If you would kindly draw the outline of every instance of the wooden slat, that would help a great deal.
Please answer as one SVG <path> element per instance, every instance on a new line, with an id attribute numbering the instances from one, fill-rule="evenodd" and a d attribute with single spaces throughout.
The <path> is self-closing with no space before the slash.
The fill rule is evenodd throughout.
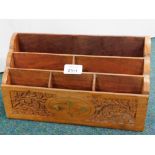
<path id="1" fill-rule="evenodd" d="M 96 74 L 93 74 L 93 80 L 92 87 L 92 91 L 96 91 Z"/>
<path id="2" fill-rule="evenodd" d="M 12 57 L 13 53 L 12 52 L 8 52 L 7 57 L 6 63 L 6 67 L 15 67 L 14 62 L 13 55 Z"/>
<path id="3" fill-rule="evenodd" d="M 150 76 L 148 75 L 144 75 L 144 79 L 143 88 L 143 94 L 149 94 L 150 88 Z"/>
<path id="4" fill-rule="evenodd" d="M 144 56 L 150 56 L 151 48 L 151 40 L 150 36 L 146 36 L 145 38 L 144 45 Z"/>
<path id="5" fill-rule="evenodd" d="M 9 69 L 7 68 L 6 68 L 3 74 L 2 79 L 2 84 L 11 84 L 11 78 L 9 73 Z"/>
<path id="6" fill-rule="evenodd" d="M 75 56 L 73 54 L 72 60 L 72 64 L 75 64 Z"/>
<path id="7" fill-rule="evenodd" d="M 145 75 L 149 75 L 150 73 L 150 56 L 145 56 L 144 59 L 144 63 L 143 74 Z"/>
<path id="8" fill-rule="evenodd" d="M 48 88 L 52 88 L 53 87 L 52 84 L 52 72 L 50 72 L 48 84 Z"/>
<path id="9" fill-rule="evenodd" d="M 150 74 L 150 59 L 151 45 L 151 38 L 148 36 L 145 37 L 144 50 L 144 69 L 143 74 Z"/>
<path id="10" fill-rule="evenodd" d="M 143 93 L 145 94 L 149 94 L 150 88 L 150 59 L 151 45 L 151 38 L 148 36 L 145 37 L 144 50 L 144 68 L 143 72 L 144 76 Z"/>
<path id="11" fill-rule="evenodd" d="M 9 51 L 12 52 L 16 51 L 16 52 L 20 51 L 20 49 L 18 37 L 18 33 L 14 33 L 11 38 L 10 43 Z"/>

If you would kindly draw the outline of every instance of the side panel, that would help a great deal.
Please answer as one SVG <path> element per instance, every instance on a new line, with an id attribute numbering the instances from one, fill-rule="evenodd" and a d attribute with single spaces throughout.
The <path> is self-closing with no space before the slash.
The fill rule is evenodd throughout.
<path id="1" fill-rule="evenodd" d="M 2 85 L 2 90 L 3 98 L 5 106 L 6 113 L 8 118 L 23 119 L 31 120 L 52 122 L 65 123 L 86 125 L 113 128 L 141 131 L 145 128 L 144 127 L 148 100 L 148 96 L 132 95 L 117 94 L 103 93 L 89 92 L 85 92 L 66 90 L 61 90 L 41 88 L 20 87 L 16 86 L 10 86 Z"/>

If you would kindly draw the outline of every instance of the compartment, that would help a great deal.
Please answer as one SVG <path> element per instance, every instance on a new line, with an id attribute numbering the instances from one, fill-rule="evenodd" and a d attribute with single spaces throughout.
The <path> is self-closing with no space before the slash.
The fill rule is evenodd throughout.
<path id="1" fill-rule="evenodd" d="M 11 84 L 14 85 L 32 86 L 39 87 L 48 87 L 48 85 L 49 77 L 50 73 L 45 71 L 40 71 L 34 70 L 36 71 L 31 70 L 27 70 L 13 69 L 9 69 L 9 75 L 11 80 Z"/>
<path id="2" fill-rule="evenodd" d="M 131 58 L 113 57 L 100 57 L 79 56 L 75 57 L 75 63 L 83 65 L 83 71 L 86 72 L 93 72 L 110 73 L 125 74 L 142 75 L 143 73 L 144 59 L 142 58 Z"/>
<path id="3" fill-rule="evenodd" d="M 35 69 L 39 69 L 56 70 L 63 70 L 65 64 L 72 64 L 72 56 L 58 55 L 45 54 L 39 53 L 23 53 L 17 52 L 19 53 L 13 53 L 14 67 L 16 68 L 20 68 Z"/>
<path id="4" fill-rule="evenodd" d="M 97 36 L 77 35 L 63 35 L 43 34 L 32 34 L 18 33 L 17 36 L 18 47 L 18 51 L 27 52 L 34 52 L 51 53 L 64 54 L 62 53 L 70 54 L 91 55 L 113 56 L 119 56 L 138 57 L 142 57 L 144 52 L 144 37 L 139 37 L 119 36 Z"/>
<path id="5" fill-rule="evenodd" d="M 90 90 L 91 92 L 92 88 L 93 76 L 92 74 L 87 74 L 75 75 L 63 74 L 63 72 L 52 72 L 51 80 L 52 82 L 51 81 L 52 88 L 68 89 L 79 90 Z"/>
<path id="6" fill-rule="evenodd" d="M 123 93 L 124 93 L 141 94 L 142 92 L 143 86 L 143 82 L 144 80 L 142 76 L 135 76 L 119 75 L 109 75 L 111 74 L 105 75 L 99 74 L 97 75 L 96 76 L 96 91 L 112 92 Z"/>

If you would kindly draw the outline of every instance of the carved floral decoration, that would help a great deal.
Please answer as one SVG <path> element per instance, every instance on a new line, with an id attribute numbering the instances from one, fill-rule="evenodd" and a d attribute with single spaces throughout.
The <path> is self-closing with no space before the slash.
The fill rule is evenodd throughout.
<path id="1" fill-rule="evenodd" d="M 64 98 L 60 98 L 60 99 L 54 94 L 38 92 L 28 91 L 16 91 L 14 90 L 10 92 L 12 107 L 12 111 L 14 114 L 18 114 L 46 116 L 50 116 L 58 118 L 70 119 L 81 119 L 82 121 L 97 122 L 102 123 L 107 122 L 123 124 L 133 124 L 135 123 L 137 108 L 137 99 L 134 99 L 130 98 L 126 99 L 110 97 L 102 97 L 92 96 L 92 98 L 91 102 L 86 101 L 86 102 L 81 99 L 78 101 L 72 97 L 71 101 L 68 101 Z"/>
<path id="2" fill-rule="evenodd" d="M 49 116 L 50 114 L 47 110 L 45 106 L 45 101 L 46 103 L 47 99 L 53 97 L 53 94 L 49 94 L 40 92 L 22 91 L 12 91 L 10 92 L 12 107 L 13 113 L 18 114 L 25 114 L 34 115 Z"/>
<path id="3" fill-rule="evenodd" d="M 91 120 L 97 122 L 110 122 L 122 124 L 131 123 L 135 123 L 137 108 L 137 99 L 130 99 L 112 98 L 112 97 L 110 98 L 94 97 L 93 100 L 94 107 L 95 109 L 94 113 L 90 119 Z"/>

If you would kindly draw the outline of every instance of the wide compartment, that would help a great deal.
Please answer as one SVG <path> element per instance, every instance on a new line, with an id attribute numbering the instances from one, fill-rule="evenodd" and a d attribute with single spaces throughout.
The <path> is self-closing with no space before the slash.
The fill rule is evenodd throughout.
<path id="1" fill-rule="evenodd" d="M 17 46 L 16 51 L 27 52 L 37 52 L 48 53 L 65 54 L 63 53 L 70 54 L 91 55 L 113 56 L 123 56 L 136 57 L 140 57 L 144 56 L 144 45 L 145 37 L 138 37 L 118 36 L 96 36 L 76 35 L 56 35 L 50 34 L 52 35 L 44 34 L 30 34 L 18 33 L 17 36 Z"/>

